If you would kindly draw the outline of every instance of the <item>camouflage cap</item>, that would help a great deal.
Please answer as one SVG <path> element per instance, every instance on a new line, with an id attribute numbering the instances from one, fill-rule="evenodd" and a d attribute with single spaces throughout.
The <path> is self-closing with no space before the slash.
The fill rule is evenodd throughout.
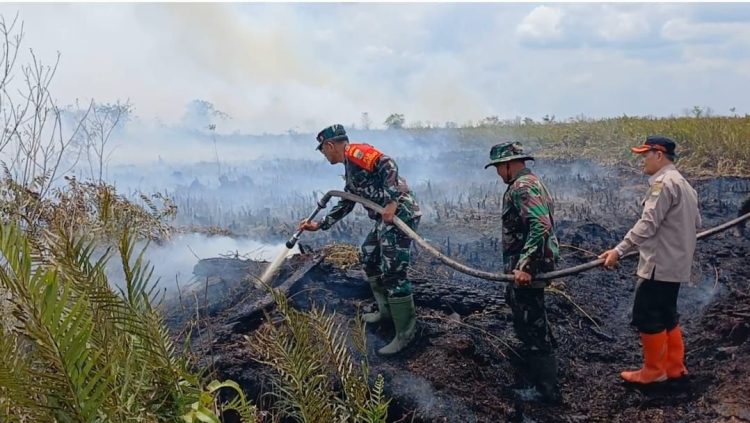
<path id="1" fill-rule="evenodd" d="M 495 145 L 491 148 L 490 155 L 490 162 L 485 167 L 485 169 L 493 165 L 494 165 L 515 160 L 534 160 L 534 158 L 524 153 L 522 144 L 519 142 L 509 142 Z"/>
<path id="2" fill-rule="evenodd" d="M 335 124 L 325 128 L 319 132 L 316 138 L 319 144 L 315 150 L 320 150 L 322 146 L 324 141 L 331 141 L 348 140 L 348 137 L 344 128 L 342 124 Z"/>

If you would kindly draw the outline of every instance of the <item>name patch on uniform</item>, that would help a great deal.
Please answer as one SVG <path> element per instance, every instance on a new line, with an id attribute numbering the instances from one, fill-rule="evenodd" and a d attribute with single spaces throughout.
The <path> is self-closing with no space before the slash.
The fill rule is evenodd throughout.
<path id="1" fill-rule="evenodd" d="M 347 158 L 353 163 L 369 172 L 374 170 L 376 163 L 383 154 L 373 147 L 367 144 L 349 144 L 345 152 Z"/>

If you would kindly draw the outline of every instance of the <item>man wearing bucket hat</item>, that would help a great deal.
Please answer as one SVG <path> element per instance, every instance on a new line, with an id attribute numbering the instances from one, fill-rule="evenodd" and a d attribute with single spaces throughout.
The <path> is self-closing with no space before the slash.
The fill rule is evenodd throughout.
<path id="1" fill-rule="evenodd" d="M 414 337 L 416 330 L 416 316 L 410 281 L 406 277 L 411 256 L 410 252 L 412 239 L 392 223 L 395 215 L 416 231 L 421 213 L 413 193 L 399 173 L 395 161 L 368 144 L 350 144 L 344 127 L 338 123 L 322 130 L 317 136 L 318 149 L 332 165 L 342 163 L 345 167 L 345 191 L 355 194 L 376 203 L 385 209 L 382 214 L 368 210 L 369 217 L 375 221 L 375 225 L 362 244 L 360 258 L 378 306 L 378 311 L 364 314 L 363 319 L 369 323 L 392 321 L 397 335 L 389 344 L 378 350 L 381 355 L 393 355 L 407 347 Z M 300 229 L 314 231 L 319 229 L 326 230 L 351 212 L 356 204 L 352 200 L 341 199 L 321 222 L 301 222 Z"/>
<path id="2" fill-rule="evenodd" d="M 680 378 L 688 373 L 684 363 L 684 344 L 677 311 L 677 299 L 681 282 L 689 282 L 696 243 L 696 232 L 701 223 L 696 192 L 673 164 L 676 157 L 674 141 L 664 136 L 655 135 L 647 137 L 643 145 L 631 148 L 631 152 L 643 156 L 643 172 L 649 176 L 649 190 L 642 202 L 643 209 L 641 217 L 616 247 L 601 254 L 600 258 L 605 259 L 603 266 L 613 268 L 623 254 L 638 249 L 640 256 L 637 272 L 638 280 L 632 314 L 632 323 L 640 332 L 644 364 L 640 370 L 621 372 L 621 377 L 627 382 L 645 384 Z"/>
<path id="3" fill-rule="evenodd" d="M 525 161 L 534 159 L 525 153 L 520 142 L 509 142 L 493 146 L 490 152 L 490 161 L 484 168 L 494 166 L 498 174 L 508 186 L 503 198 L 502 226 L 504 272 L 514 274 L 516 280 L 506 286 L 506 300 L 512 310 L 514 329 L 524 348 L 522 354 L 533 382 L 546 402 L 558 403 L 562 400 L 557 380 L 556 344 L 547 319 L 544 297 L 544 288 L 549 282 L 532 280 L 535 274 L 552 271 L 559 256 L 559 245 L 556 237 L 553 217 L 554 207 L 552 196 L 540 179 L 525 166 Z"/>

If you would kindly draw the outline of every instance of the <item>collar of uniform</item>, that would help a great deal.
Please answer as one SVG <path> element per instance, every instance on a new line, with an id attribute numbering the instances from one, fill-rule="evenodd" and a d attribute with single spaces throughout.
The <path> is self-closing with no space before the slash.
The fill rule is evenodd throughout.
<path id="1" fill-rule="evenodd" d="M 649 177 L 648 180 L 649 185 L 653 185 L 654 182 L 660 181 L 663 177 L 665 173 L 671 170 L 676 170 L 676 167 L 672 164 L 668 164 L 660 169 L 659 171 Z"/>
<path id="2" fill-rule="evenodd" d="M 345 153 L 343 156 L 343 162 L 344 166 L 347 166 L 349 162 L 349 160 L 346 153 L 350 149 L 351 145 L 349 142 L 345 147 Z"/>
<path id="3" fill-rule="evenodd" d="M 530 174 L 531 170 L 528 168 L 524 168 L 520 170 L 519 170 L 508 183 L 508 185 L 509 185 L 515 182 L 519 177 Z"/>

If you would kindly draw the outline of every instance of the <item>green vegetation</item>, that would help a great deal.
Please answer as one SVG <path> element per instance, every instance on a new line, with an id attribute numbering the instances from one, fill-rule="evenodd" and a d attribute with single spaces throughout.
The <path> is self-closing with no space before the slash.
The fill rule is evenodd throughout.
<path id="1" fill-rule="evenodd" d="M 5 263 L 0 269 L 0 286 L 11 298 L 3 304 L 11 316 L 0 329 L 0 421 L 38 421 L 79 422 L 112 421 L 154 422 L 171 420 L 180 415 L 189 415 L 205 396 L 200 375 L 190 370 L 187 361 L 177 353 L 155 304 L 154 285 L 149 283 L 151 267 L 143 261 L 143 250 L 136 254 L 133 242 L 135 238 L 125 229 L 116 248 L 125 276 L 125 285 L 116 293 L 110 285 L 104 267 L 112 256 L 109 250 L 99 256 L 93 243 L 47 232 L 35 244 L 45 247 L 40 249 L 32 245 L 27 235 L 16 223 L 0 224 L 0 251 Z M 194 410 L 215 418 L 218 408 L 201 406 Z M 245 403 L 238 405 L 245 415 L 253 415 L 253 408 Z"/>
<path id="2" fill-rule="evenodd" d="M 281 415 L 290 417 L 299 422 L 386 422 L 388 402 L 383 394 L 384 382 L 382 375 L 377 375 L 372 388 L 369 383 L 369 371 L 364 323 L 358 313 L 353 326 L 351 343 L 356 351 L 351 351 L 346 329 L 337 321 L 337 315 L 327 313 L 325 309 L 314 307 L 308 312 L 301 312 L 291 307 L 286 298 L 281 294 L 272 290 L 276 304 L 277 315 L 251 337 L 246 337 L 247 345 L 258 361 L 272 367 L 276 373 L 273 395 L 277 398 L 276 404 Z M 359 363 L 355 363 L 355 354 L 361 357 Z"/>
<path id="3" fill-rule="evenodd" d="M 110 134 L 129 115 L 130 104 L 93 105 L 87 110 L 76 110 L 78 123 L 70 137 L 63 137 L 61 113 L 48 89 L 57 66 L 45 66 L 35 58 L 22 67 L 22 79 L 14 71 L 23 34 L 13 23 L 0 19 L 0 103 L 5 130 L 0 134 L 0 154 L 4 174 L 0 178 L 0 422 L 219 422 L 223 411 L 232 409 L 246 422 L 256 422 L 260 415 L 234 381 L 215 381 L 188 361 L 189 354 L 176 348 L 161 316 L 155 284 L 151 280 L 152 266 L 144 260 L 145 249 L 135 250 L 138 241 L 164 241 L 172 235 L 169 221 L 178 211 L 171 200 L 162 195 L 144 196 L 137 202 L 117 194 L 115 188 L 103 182 Z M 385 422 L 388 406 L 382 375 L 370 378 L 364 324 L 358 317 L 350 331 L 339 316 L 315 307 L 306 312 L 293 309 L 284 296 L 272 290 L 278 309 L 246 344 L 258 361 L 274 369 L 277 415 L 301 422 Z M 531 145 L 539 158 L 591 158 L 607 164 L 633 165 L 637 160 L 626 147 L 642 143 L 646 135 L 658 133 L 672 137 L 679 143 L 680 167 L 696 175 L 750 175 L 750 117 L 709 117 L 700 109 L 694 109 L 692 117 L 585 119 L 558 122 L 548 116 L 540 123 L 530 119 L 506 121 L 493 117 L 462 127 L 448 122 L 442 130 L 463 145 L 484 146 L 507 140 L 520 140 Z M 418 136 L 437 130 L 418 124 L 406 129 L 404 114 L 392 114 L 385 120 L 385 126 Z M 70 157 L 87 158 L 92 182 L 83 182 L 67 177 Z M 125 277 L 117 289 L 104 271 L 109 262 L 117 262 Z M 209 103 L 194 103 L 198 114 L 217 113 Z M 222 403 L 218 393 L 229 390 L 231 401 Z M 362 126 L 368 129 L 371 119 L 363 113 Z"/>
<path id="4" fill-rule="evenodd" d="M 0 421 L 19 422 L 31 421 L 82 422 L 107 421 L 157 422 L 162 421 L 219 422 L 223 411 L 234 409 L 244 422 L 256 422 L 258 414 L 235 381 L 212 381 L 188 361 L 189 354 L 176 348 L 164 324 L 151 274 L 153 267 L 144 260 L 145 247 L 136 252 L 136 240 L 165 240 L 172 232 L 166 221 L 177 211 L 170 201 L 160 196 L 140 197 L 144 204 L 136 204 L 116 194 L 114 188 L 101 183 L 80 183 L 70 179 L 67 186 L 51 190 L 47 198 L 7 177 L 1 181 L 0 216 L 0 318 Z M 317 308 L 304 312 L 293 309 L 283 295 L 274 292 L 280 324 L 266 324 L 249 346 L 259 360 L 279 372 L 276 387 L 278 413 L 301 422 L 332 421 L 385 422 L 388 402 L 383 393 L 384 381 L 379 375 L 370 388 L 363 322 L 356 321 L 351 342 L 357 351 L 350 350 L 348 332 L 333 315 Z M 117 261 L 125 276 L 122 286 L 114 289 L 105 269 L 110 261 Z M 233 390 L 229 403 L 219 403 L 218 394 L 221 389 Z"/>
<path id="5" fill-rule="evenodd" d="M 135 241 L 145 239 L 163 240 L 170 235 L 170 227 L 164 221 L 175 214 L 175 207 L 163 197 L 142 197 L 143 205 L 136 204 L 116 194 L 113 187 L 100 183 L 79 183 L 71 178 L 65 186 L 41 192 L 40 187 L 50 186 L 46 177 L 38 177 L 22 185 L 8 173 L 0 182 L 0 312 L 0 421 L 81 422 L 107 421 L 157 422 L 174 420 L 181 415 L 184 421 L 217 421 L 222 409 L 235 407 L 248 423 L 254 421 L 255 409 L 240 396 L 229 404 L 219 405 L 216 400 L 217 389 L 235 387 L 232 382 L 204 384 L 205 376 L 191 368 L 184 355 L 177 351 L 159 313 L 154 283 L 150 281 L 152 268 L 143 258 L 145 248 L 136 252 Z M 118 261 L 124 275 L 122 287 L 114 289 L 105 270 L 109 261 Z"/>
<path id="6" fill-rule="evenodd" d="M 144 259 L 145 247 L 136 252 L 137 241 L 165 241 L 173 234 L 169 221 L 178 212 L 172 200 L 159 194 L 131 200 L 120 195 L 102 179 L 107 164 L 109 136 L 130 111 L 130 105 L 91 105 L 88 110 L 78 110 L 72 134 L 63 136 L 61 113 L 48 89 L 57 66 L 45 66 L 32 55 L 32 63 L 21 66 L 25 79 L 13 78 L 23 32 L 16 19 L 9 23 L 0 15 L 0 65 L 0 100 L 5 130 L 0 135 L 0 271 L 0 422 L 219 422 L 224 411 L 233 410 L 244 423 L 256 422 L 260 415 L 235 381 L 216 381 L 189 362 L 188 344 L 178 351 L 164 323 L 155 283 L 150 279 L 154 268 Z M 323 370 L 320 363 L 334 363 L 342 388 L 318 384 L 330 404 L 321 406 L 339 421 L 384 422 L 388 403 L 383 396 L 384 381 L 379 377 L 370 392 L 365 360 L 356 374 L 345 330 L 333 324 L 333 317 L 318 309 L 306 313 L 292 310 L 283 296 L 276 295 L 285 323 L 298 330 L 316 330 L 324 342 L 293 361 L 302 368 Z M 289 346 L 286 326 L 270 327 L 261 334 L 266 345 Z M 66 175 L 82 156 L 88 160 L 91 181 L 79 181 Z M 291 391 L 280 397 L 280 404 L 308 404 L 301 392 Z M 121 269 L 125 280 L 110 281 L 107 272 L 110 262 Z M 332 421 L 307 418 L 307 413 L 287 413 L 300 421 Z M 229 402 L 220 401 L 219 392 L 228 391 Z M 360 343 L 364 349 L 363 325 L 359 322 Z M 266 363 L 284 363 L 263 355 Z M 327 375 L 310 374 L 318 382 Z"/>

